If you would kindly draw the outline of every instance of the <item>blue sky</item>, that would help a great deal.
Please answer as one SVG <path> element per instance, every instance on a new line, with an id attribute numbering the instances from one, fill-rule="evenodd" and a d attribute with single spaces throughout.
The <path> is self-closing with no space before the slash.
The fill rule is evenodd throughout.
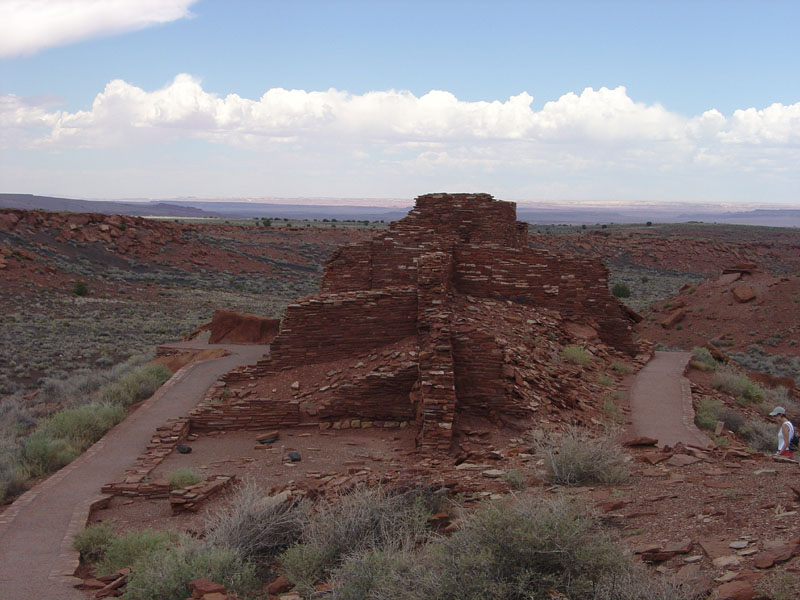
<path id="1" fill-rule="evenodd" d="M 613 203 L 686 202 L 800 206 L 800 35 L 800 3 L 791 1 L 469 2 L 166 0 L 0 0 L 0 190 L 90 198 L 327 196 L 407 198 L 431 191 L 487 191 L 503 198 L 532 201 Z"/>

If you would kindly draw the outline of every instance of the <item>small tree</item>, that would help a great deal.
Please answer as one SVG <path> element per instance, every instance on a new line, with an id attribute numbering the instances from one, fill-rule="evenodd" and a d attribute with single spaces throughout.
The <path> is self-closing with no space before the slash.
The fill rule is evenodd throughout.
<path id="1" fill-rule="evenodd" d="M 84 296 L 88 295 L 88 287 L 85 281 L 79 281 L 75 283 L 73 289 L 73 293 L 78 296 Z"/>

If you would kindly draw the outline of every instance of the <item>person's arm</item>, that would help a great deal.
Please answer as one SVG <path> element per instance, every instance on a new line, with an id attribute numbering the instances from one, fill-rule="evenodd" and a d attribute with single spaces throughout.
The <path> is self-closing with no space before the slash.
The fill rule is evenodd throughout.
<path id="1" fill-rule="evenodd" d="M 781 426 L 783 437 L 784 443 L 784 447 L 779 450 L 781 451 L 788 450 L 790 445 L 791 440 L 789 435 L 790 431 L 788 424 L 784 422 Z"/>

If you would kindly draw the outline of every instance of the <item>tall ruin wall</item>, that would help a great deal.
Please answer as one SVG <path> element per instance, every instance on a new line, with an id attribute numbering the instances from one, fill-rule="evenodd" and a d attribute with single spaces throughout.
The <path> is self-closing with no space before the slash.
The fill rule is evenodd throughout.
<path id="1" fill-rule="evenodd" d="M 271 344 L 271 355 L 268 361 L 273 369 L 328 361 L 354 356 L 416 334 L 417 308 L 417 293 L 414 287 L 397 287 L 306 298 L 289 306 L 279 334 Z"/>

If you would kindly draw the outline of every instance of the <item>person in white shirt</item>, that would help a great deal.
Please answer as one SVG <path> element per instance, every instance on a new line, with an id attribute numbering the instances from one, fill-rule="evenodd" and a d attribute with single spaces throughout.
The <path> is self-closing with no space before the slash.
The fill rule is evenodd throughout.
<path id="1" fill-rule="evenodd" d="M 779 406 L 774 408 L 769 416 L 778 419 L 781 423 L 778 435 L 778 450 L 776 454 L 787 458 L 794 459 L 794 454 L 790 448 L 790 444 L 794 433 L 794 426 L 787 418 L 785 408 Z"/>

